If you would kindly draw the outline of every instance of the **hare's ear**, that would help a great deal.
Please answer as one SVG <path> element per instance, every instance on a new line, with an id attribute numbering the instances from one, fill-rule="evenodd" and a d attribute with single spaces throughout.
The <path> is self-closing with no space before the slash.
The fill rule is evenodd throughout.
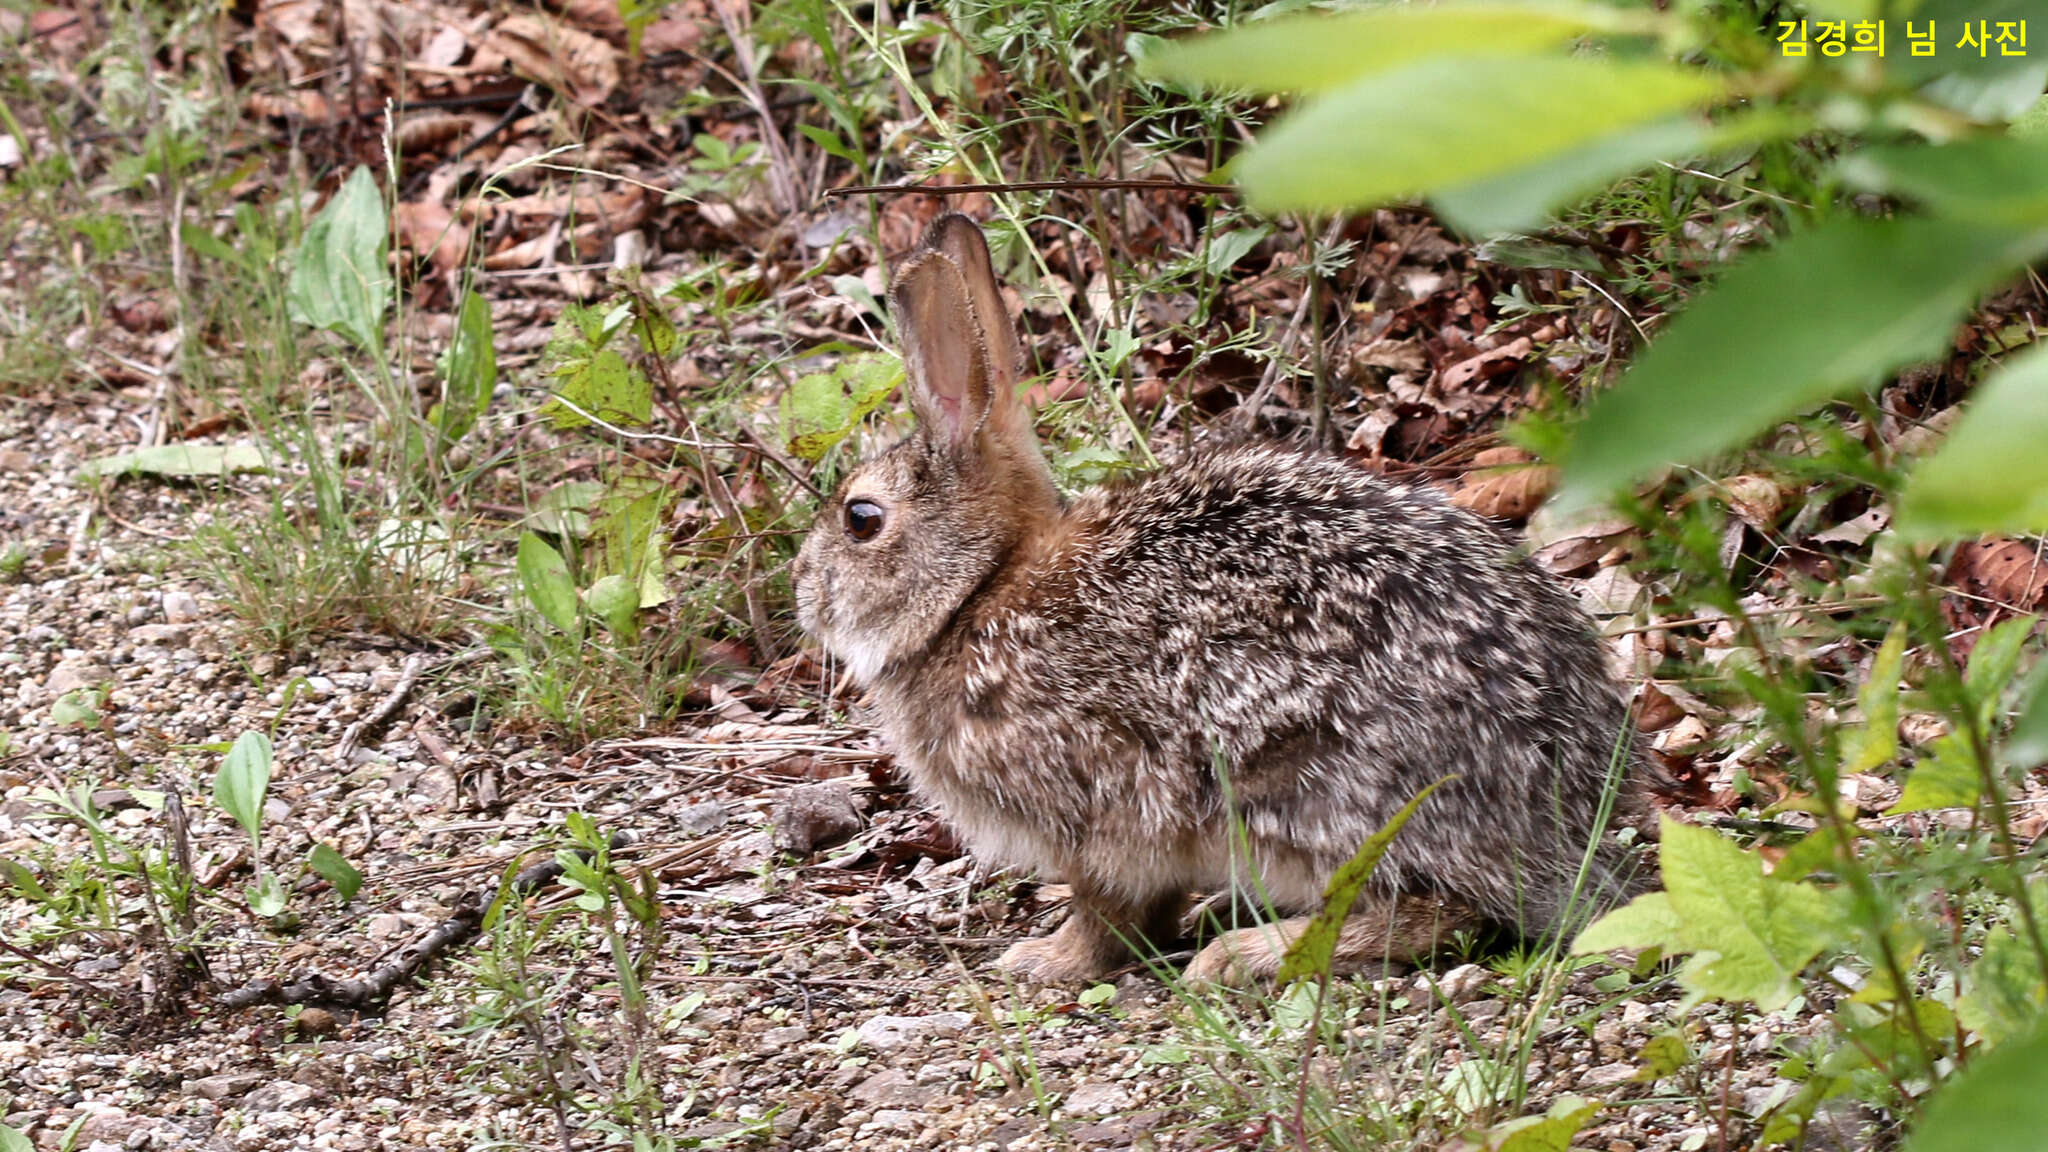
<path id="1" fill-rule="evenodd" d="M 928 230 L 921 247 L 943 253 L 954 260 L 966 284 L 969 304 L 985 338 L 992 384 L 999 390 L 999 395 L 1013 396 L 1018 377 L 1018 342 L 1016 332 L 1006 309 L 992 265 L 990 254 L 981 228 L 967 217 L 953 212 L 939 218 Z"/>
<path id="2" fill-rule="evenodd" d="M 961 448 L 969 446 L 978 433 L 994 396 L 986 342 L 974 317 L 965 280 L 955 262 L 941 251 L 920 249 L 898 268 L 889 296 L 903 348 L 906 374 L 906 390 L 916 417 L 927 435 Z"/>

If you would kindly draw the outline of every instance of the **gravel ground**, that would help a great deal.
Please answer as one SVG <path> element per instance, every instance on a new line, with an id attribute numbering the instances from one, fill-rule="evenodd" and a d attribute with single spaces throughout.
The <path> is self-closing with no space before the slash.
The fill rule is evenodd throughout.
<path id="1" fill-rule="evenodd" d="M 1288 1003 L 1182 998 L 1142 971 L 1095 990 L 1006 988 L 987 965 L 997 947 L 1056 918 L 1059 889 L 985 877 L 952 852 L 935 817 L 909 808 L 868 735 L 776 698 L 715 693 L 717 709 L 683 731 L 568 750 L 507 729 L 477 736 L 459 725 L 460 679 L 431 670 L 385 728 L 345 752 L 343 733 L 390 698 L 410 655 L 375 636 L 329 641 L 296 663 L 245 647 L 179 541 L 205 520 L 215 499 L 191 487 L 132 480 L 97 498 L 70 479 L 81 461 L 130 446 L 145 391 L 0 402 L 0 548 L 22 545 L 27 561 L 0 593 L 0 853 L 64 899 L 69 925 L 14 887 L 0 905 L 0 939 L 39 944 L 0 958 L 0 1106 L 37 1148 L 366 1149 L 627 1145 L 636 1061 L 650 1111 L 679 1145 L 859 1149 L 1267 1146 L 1282 1139 L 1293 1082 L 1303 1069 L 1349 1113 L 1385 1116 L 1447 1141 L 1446 1098 L 1485 1103 L 1511 1038 L 1530 1033 L 1527 1101 L 1481 1117 L 1537 1113 L 1568 1092 L 1607 1102 L 1578 1146 L 1618 1151 L 1736 1146 L 1791 1088 L 1774 1067 L 1813 1021 L 1704 1009 L 1677 1020 L 1668 984 L 1616 1003 L 1609 968 L 1577 971 L 1532 1026 L 1530 990 L 1474 964 L 1342 986 L 1328 1007 L 1339 1041 L 1303 1063 Z M 570 812 L 636 838 L 617 860 L 653 876 L 662 914 L 638 1024 L 623 1007 L 604 926 L 559 885 L 529 895 L 483 943 L 460 945 L 373 1010 L 223 1006 L 222 994 L 259 978 L 361 975 L 437 925 L 531 850 L 555 844 Z M 115 877 L 77 821 L 50 819 L 46 789 L 93 789 L 108 842 L 156 857 L 174 829 L 156 794 L 174 788 L 183 797 L 210 982 L 184 980 L 152 934 L 140 884 Z M 277 744 L 262 857 L 292 888 L 287 925 L 257 919 L 239 896 L 252 878 L 247 836 L 208 799 L 221 745 L 245 729 L 269 727 Z M 336 849 L 367 878 L 350 904 L 298 865 L 316 839 Z M 1698 1059 L 1673 1077 L 1642 1081 L 1638 1053 L 1653 1036 L 1676 1031 Z M 100 688 L 99 727 L 70 723 L 61 698 Z M 851 802 L 866 811 L 852 841 L 831 844 L 833 811 Z M 787 863 L 776 837 L 825 837 L 805 865 Z M 1870 1135 L 1850 1116 L 1835 1147 L 1865 1147 Z M 556 1110 L 562 1095 L 609 1110 Z"/>

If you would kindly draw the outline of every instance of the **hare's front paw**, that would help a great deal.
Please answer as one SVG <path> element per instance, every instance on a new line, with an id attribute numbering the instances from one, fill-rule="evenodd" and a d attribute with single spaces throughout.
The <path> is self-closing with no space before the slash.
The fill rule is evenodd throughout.
<path id="1" fill-rule="evenodd" d="M 1036 983 L 1061 983 L 1091 980 L 1107 972 L 1112 966 L 1101 958 L 1096 949 L 1056 931 L 1052 936 L 1024 940 L 1010 947 L 997 962 L 999 967 L 1020 979 Z"/>
<path id="2" fill-rule="evenodd" d="M 1276 924 L 1227 932 L 1201 949 L 1183 972 L 1186 980 L 1233 986 L 1242 986 L 1276 977 L 1287 947 L 1291 944 L 1295 934 Z"/>

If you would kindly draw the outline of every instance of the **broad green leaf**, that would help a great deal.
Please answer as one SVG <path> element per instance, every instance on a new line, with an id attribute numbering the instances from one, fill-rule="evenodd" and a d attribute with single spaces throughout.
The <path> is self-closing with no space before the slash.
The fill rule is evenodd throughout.
<path id="1" fill-rule="evenodd" d="M 2048 247 L 2048 230 L 2021 232 L 1949 220 L 1841 218 L 1793 238 L 1737 265 L 1674 321 L 1615 387 L 1592 406 L 1567 456 L 1560 501 L 1582 506 L 1659 467 L 1734 446 L 1771 424 L 1849 389 L 1871 385 L 1886 371 L 1945 351 L 1952 329 L 1980 294 Z"/>
<path id="2" fill-rule="evenodd" d="M 587 359 L 566 363 L 554 373 L 559 383 L 557 397 L 542 406 L 542 413 L 550 418 L 557 429 L 564 429 L 588 426 L 592 415 L 609 423 L 635 426 L 647 423 L 652 413 L 652 382 L 615 350 L 603 349 Z M 575 404 L 574 409 L 560 401 Z"/>
<path id="3" fill-rule="evenodd" d="M 2031 634 L 2039 618 L 2028 614 L 2003 621 L 1984 632 L 1972 649 L 1964 678 L 1964 687 L 1967 696 L 1975 707 L 1978 724 L 1987 726 L 1996 714 L 2000 699 L 2015 673 L 2022 647 Z"/>
<path id="4" fill-rule="evenodd" d="M 452 442 L 465 435 L 489 404 L 498 376 L 489 302 L 472 290 L 466 292 L 458 310 L 455 333 L 442 364 L 442 372 L 446 387 L 445 398 L 436 422 L 444 438 Z"/>
<path id="5" fill-rule="evenodd" d="M 1627 904 L 1606 913 L 1587 926 L 1571 944 L 1571 953 L 1580 955 L 1619 950 L 1635 951 L 1650 948 L 1668 951 L 1677 948 L 1681 930 L 1678 914 L 1666 892 L 1654 891 L 1638 896 Z"/>
<path id="6" fill-rule="evenodd" d="M 99 688 L 82 688 L 63 693 L 52 705 L 49 715 L 50 722 L 57 727 L 96 727 L 103 721 L 103 715 L 100 709 L 105 700 L 105 692 Z"/>
<path id="7" fill-rule="evenodd" d="M 1809 961 L 1838 937 L 1841 917 L 1824 892 L 1810 885 L 1783 881 L 1763 874 L 1761 858 L 1711 831 L 1680 823 L 1665 815 L 1662 820 L 1661 866 L 1665 892 L 1646 895 L 1589 926 L 1573 944 L 1574 953 L 1662 945 L 1668 950 L 1694 953 L 1678 971 L 1679 982 L 1697 997 L 1752 1001 L 1768 1012 L 1784 1005 L 1799 991 L 1798 975 Z"/>
<path id="8" fill-rule="evenodd" d="M 1318 98 L 1266 131 L 1242 160 L 1242 183 L 1255 208 L 1270 212 L 1365 207 L 1456 188 L 1518 170 L 1711 101 L 1721 93 L 1721 81 L 1709 73 L 1659 63 L 1585 57 L 1514 57 L 1491 60 L 1464 58 L 1432 59 L 1400 70 L 1374 75 Z"/>
<path id="9" fill-rule="evenodd" d="M 1897 802 L 1886 811 L 1887 815 L 1975 805 L 1982 793 L 1982 780 L 1967 740 L 1951 732 L 1933 743 L 1931 756 L 1914 767 Z"/>
<path id="10" fill-rule="evenodd" d="M 1845 773 L 1867 773 L 1890 761 L 1898 752 L 1897 730 L 1899 721 L 1898 691 L 1903 669 L 1906 635 L 1902 622 L 1891 629 L 1873 661 L 1869 678 L 1859 691 L 1859 700 L 1864 718 L 1863 726 L 1846 734 L 1841 769 Z"/>
<path id="11" fill-rule="evenodd" d="M 1938 146 L 1871 146 L 1853 152 L 1839 165 L 1843 180 L 1870 191 L 1919 200 L 1939 214 L 1993 224 L 2037 226 L 2048 222 L 2048 139 L 2003 137 L 1970 138 Z"/>
<path id="12" fill-rule="evenodd" d="M 1285 953 L 1276 980 L 1283 985 L 1307 978 L 1329 974 L 1339 932 L 1378 863 L 1406 822 L 1436 789 L 1457 776 L 1445 776 L 1422 789 L 1380 829 L 1371 835 L 1348 862 L 1338 869 L 1326 886 L 1323 905 Z"/>
<path id="13" fill-rule="evenodd" d="M 1970 967 L 1956 1008 L 1963 1025 L 1980 1035 L 1988 1045 L 2000 1044 L 2030 1033 L 2037 1024 L 2048 1020 L 2048 987 L 2035 954 L 2008 926 L 2000 925 L 1987 934 L 1980 956 Z"/>
<path id="14" fill-rule="evenodd" d="M 591 531 L 593 511 L 606 492 L 606 486 L 598 480 L 564 482 L 542 494 L 524 519 L 524 526 L 546 534 L 577 540 L 586 539 Z"/>
<path id="15" fill-rule="evenodd" d="M 361 873 L 332 847 L 324 842 L 316 842 L 308 857 L 308 867 L 332 885 L 341 902 L 347 904 L 360 889 L 364 879 Z"/>
<path id="16" fill-rule="evenodd" d="M 345 335 L 364 350 L 375 353 L 381 350 L 384 318 L 391 300 L 392 286 L 387 266 L 389 225 L 381 192 L 369 166 L 358 166 L 332 199 L 310 223 L 293 255 L 287 293 L 291 316 L 299 322 Z"/>
<path id="17" fill-rule="evenodd" d="M 245 897 L 252 912 L 260 917 L 273 918 L 283 913 L 287 903 L 287 895 L 278 876 L 273 873 L 265 872 L 259 876 L 255 882 L 245 889 Z"/>
<path id="18" fill-rule="evenodd" d="M 1599 25 L 1618 23 L 1619 14 L 1590 5 L 1467 3 L 1429 6 L 1389 6 L 1334 16 L 1320 13 L 1258 23 L 1177 41 L 1151 54 L 1141 63 L 1147 73 L 1176 80 L 1263 92 L 1325 91 L 1366 76 L 1436 57 L 1520 56 L 1558 46 Z"/>
<path id="19" fill-rule="evenodd" d="M 883 402 L 902 380 L 902 365 L 896 357 L 877 354 L 847 356 L 829 372 L 811 373 L 797 379 L 783 397 L 781 411 L 785 440 L 791 451 L 808 461 L 819 460 Z"/>
<path id="20" fill-rule="evenodd" d="M 1497 1125 L 1472 1138 L 1477 1141 L 1474 1152 L 1570 1152 L 1573 1139 L 1602 1106 L 1599 1102 L 1567 1094 L 1555 1100 L 1543 1116 L 1522 1117 Z"/>
<path id="21" fill-rule="evenodd" d="M 1811 128 L 1807 120 L 1780 109 L 1771 108 L 1741 112 L 1711 125 L 1693 116 L 1676 116 L 1603 137 L 1570 150 L 1546 156 L 1526 166 L 1431 194 L 1430 201 L 1442 217 L 1470 236 L 1528 230 L 1546 220 L 1556 210 L 1574 204 L 1619 178 L 1661 160 L 1677 160 L 1749 146 L 1765 140 L 1795 136 Z"/>
<path id="22" fill-rule="evenodd" d="M 2048 1129 L 2048 1091 L 2043 1091 L 2043 1069 L 2048 1067 L 2048 1028 L 1980 1054 L 1935 1090 L 1905 1143 L 1905 1152 L 2037 1152 Z"/>
<path id="23" fill-rule="evenodd" d="M 1272 232 L 1270 226 L 1261 226 L 1235 229 L 1212 237 L 1203 253 L 1203 261 L 1206 272 L 1213 277 L 1221 277 Z"/>
<path id="24" fill-rule="evenodd" d="M 637 636 L 637 614 L 640 607 L 639 594 L 634 582 L 624 575 L 613 573 L 594 581 L 584 593 L 584 602 L 592 614 L 601 620 L 614 636 L 628 640 Z"/>
<path id="25" fill-rule="evenodd" d="M 1944 443 L 1912 472 L 1900 501 L 1897 526 L 1907 537 L 1921 540 L 1975 536 L 1990 533 L 2029 534 L 2048 532 L 2048 429 L 2048 345 L 2015 356 L 1978 386 Z"/>
<path id="26" fill-rule="evenodd" d="M 34 1145 L 27 1136 L 10 1126 L 0 1124 L 0 1152 L 36 1152 Z"/>
<path id="27" fill-rule="evenodd" d="M 258 839 L 268 785 L 272 777 L 274 754 L 271 739 L 262 731 L 248 730 L 238 736 L 225 757 L 215 780 L 214 797 L 217 804 L 240 824 L 252 839 Z"/>
<path id="28" fill-rule="evenodd" d="M 218 477 L 240 473 L 259 473 L 269 470 L 263 451 L 255 445 L 246 443 L 223 445 L 179 443 L 155 446 L 118 453 L 86 462 L 74 472 L 79 479 L 137 474 L 147 474 L 166 477 Z"/>
<path id="29" fill-rule="evenodd" d="M 577 593 L 567 563 L 559 552 L 532 532 L 525 532 L 519 538 L 516 565 L 523 593 L 545 620 L 562 632 L 574 635 L 577 631 Z"/>
<path id="30" fill-rule="evenodd" d="M 2028 690 L 2023 696 L 2019 715 L 2001 751 L 2002 762 L 2011 767 L 2028 770 L 2048 762 L 2048 660 L 2044 660 L 2035 670 Z"/>

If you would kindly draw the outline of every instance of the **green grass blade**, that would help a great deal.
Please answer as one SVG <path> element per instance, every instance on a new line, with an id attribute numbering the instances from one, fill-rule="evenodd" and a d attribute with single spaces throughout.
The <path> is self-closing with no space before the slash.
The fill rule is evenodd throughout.
<path id="1" fill-rule="evenodd" d="M 1324 904 L 1284 956 L 1276 981 L 1283 986 L 1306 977 L 1325 975 L 1330 971 L 1340 928 L 1396 835 L 1429 795 L 1456 776 L 1447 776 L 1426 786 L 1362 845 L 1355 855 L 1334 874 L 1326 887 Z"/>

